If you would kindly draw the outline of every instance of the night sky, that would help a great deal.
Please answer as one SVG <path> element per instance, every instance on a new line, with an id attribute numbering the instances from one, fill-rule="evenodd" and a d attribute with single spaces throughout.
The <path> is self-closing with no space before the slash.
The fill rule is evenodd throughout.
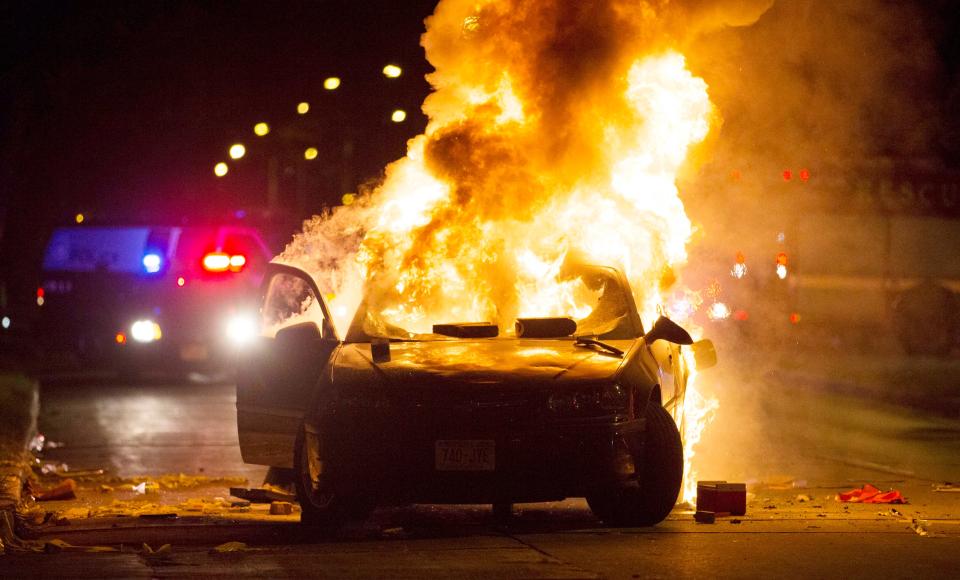
<path id="1" fill-rule="evenodd" d="M 3 276 L 11 296 L 35 286 L 35 264 L 50 228 L 82 211 L 93 221 L 157 221 L 175 223 L 217 220 L 243 209 L 255 220 L 265 207 L 269 158 L 278 160 L 282 206 L 271 227 L 285 231 L 302 218 L 339 201 L 340 195 L 379 175 L 386 163 L 404 155 L 406 140 L 422 131 L 426 121 L 418 109 L 429 88 L 423 77 L 429 70 L 419 43 L 424 18 L 432 12 L 434 1 L 376 2 L 313 1 L 309 2 L 58 2 L 22 2 L 0 8 L 2 84 L 0 88 L 0 212 Z M 230 161 L 226 151 L 235 141 L 246 144 L 248 152 L 223 180 L 213 176 L 215 162 Z M 404 73 L 399 79 L 385 79 L 381 68 L 390 62 L 402 66 Z M 342 86 L 334 92 L 323 90 L 323 80 L 330 75 L 342 78 Z M 266 120 L 273 131 L 265 138 L 254 137 L 253 125 Z M 392 123 L 388 118 L 395 107 L 408 111 L 406 123 Z M 311 163 L 302 159 L 306 146 L 317 146 L 321 155 Z M 311 112 L 299 117 L 295 106 L 302 101 L 310 102 Z"/>
<path id="2" fill-rule="evenodd" d="M 426 121 L 418 109 L 429 88 L 423 76 L 431 70 L 418 43 L 424 20 L 433 10 L 435 0 L 369 1 L 199 2 L 174 0 L 161 2 L 112 1 L 3 3 L 0 10 L 0 283 L 5 286 L 0 301 L 29 303 L 36 285 L 38 261 L 50 229 L 83 211 L 92 222 L 128 221 L 178 223 L 224 219 L 242 208 L 252 221 L 261 218 L 279 238 L 289 234 L 299 220 L 338 202 L 342 194 L 378 177 L 386 163 L 404 155 L 406 140 L 422 131 Z M 951 1 L 924 3 L 940 66 L 944 94 L 957 93 L 958 15 Z M 264 217 L 270 158 L 278 162 L 282 208 Z M 222 180 L 213 175 L 215 162 L 228 161 L 227 148 L 234 142 L 244 142 L 249 152 Z M 403 77 L 390 81 L 380 72 L 387 62 L 403 66 Z M 260 140 L 252 134 L 254 123 L 268 121 L 274 131 Z M 330 75 L 344 79 L 340 90 L 324 91 L 323 80 Z M 409 118 L 400 125 L 389 121 L 394 108 L 406 109 Z M 315 145 L 321 153 L 315 162 L 304 162 L 303 149 Z M 299 101 L 310 102 L 311 112 L 300 118 L 294 109 Z"/>

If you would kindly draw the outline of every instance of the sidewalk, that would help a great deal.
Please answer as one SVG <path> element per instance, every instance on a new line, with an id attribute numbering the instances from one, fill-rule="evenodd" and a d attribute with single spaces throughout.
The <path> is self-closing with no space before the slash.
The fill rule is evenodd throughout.
<path id="1" fill-rule="evenodd" d="M 14 540 L 14 513 L 19 502 L 25 471 L 29 469 L 27 446 L 36 431 L 39 403 L 37 383 L 18 373 L 0 370 L 0 555 L 4 552 L 6 546 Z"/>

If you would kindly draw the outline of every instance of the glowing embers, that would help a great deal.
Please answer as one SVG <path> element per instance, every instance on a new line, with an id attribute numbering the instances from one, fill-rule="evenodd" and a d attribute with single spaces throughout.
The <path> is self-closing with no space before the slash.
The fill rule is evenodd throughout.
<path id="1" fill-rule="evenodd" d="M 246 264 L 246 257 L 241 254 L 237 254 L 233 255 L 222 252 L 212 252 L 207 254 L 203 258 L 202 263 L 204 270 L 215 273 L 220 272 L 240 272 Z"/>
<path id="2" fill-rule="evenodd" d="M 130 337 L 135 341 L 139 343 L 146 344 L 160 340 L 162 337 L 162 333 L 160 325 L 154 321 L 149 319 L 142 319 L 134 322 L 130 328 Z M 121 344 L 126 341 L 122 342 L 118 340 Z"/>

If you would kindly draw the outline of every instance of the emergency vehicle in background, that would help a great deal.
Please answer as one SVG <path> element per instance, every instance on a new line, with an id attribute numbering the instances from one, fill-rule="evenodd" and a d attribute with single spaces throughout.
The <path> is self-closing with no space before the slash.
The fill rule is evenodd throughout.
<path id="1" fill-rule="evenodd" d="M 274 256 L 256 228 L 242 226 L 77 225 L 55 229 L 46 247 L 36 299 L 39 312 L 35 334 L 49 360 L 79 364 L 80 368 L 109 367 L 129 376 L 145 370 L 161 370 L 165 372 L 214 371 L 230 368 L 237 350 L 256 334 L 257 293 L 265 264 Z"/>

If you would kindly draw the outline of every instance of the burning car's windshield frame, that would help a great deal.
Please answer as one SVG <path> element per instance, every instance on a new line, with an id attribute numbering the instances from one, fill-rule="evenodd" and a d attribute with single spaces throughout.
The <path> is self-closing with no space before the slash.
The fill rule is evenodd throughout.
<path id="1" fill-rule="evenodd" d="M 644 335 L 644 329 L 630 287 L 624 275 L 618 270 L 609 266 L 577 265 L 566 269 L 565 278 L 595 279 L 590 288 L 604 288 L 598 300 L 598 307 L 586 317 L 577 321 L 576 337 L 588 336 L 603 339 L 634 339 Z M 365 343 L 377 338 L 386 338 L 392 341 L 405 342 L 440 341 L 459 340 L 453 337 L 429 333 L 424 334 L 412 333 L 374 314 L 369 307 L 369 302 L 366 297 L 359 306 L 346 335 L 345 343 Z M 572 335 L 563 339 L 574 340 Z M 608 289 L 617 289 L 611 294 Z M 604 297 L 610 298 L 605 304 Z M 603 306 L 606 311 L 600 311 Z M 441 323 L 448 321 L 435 321 Z"/>

